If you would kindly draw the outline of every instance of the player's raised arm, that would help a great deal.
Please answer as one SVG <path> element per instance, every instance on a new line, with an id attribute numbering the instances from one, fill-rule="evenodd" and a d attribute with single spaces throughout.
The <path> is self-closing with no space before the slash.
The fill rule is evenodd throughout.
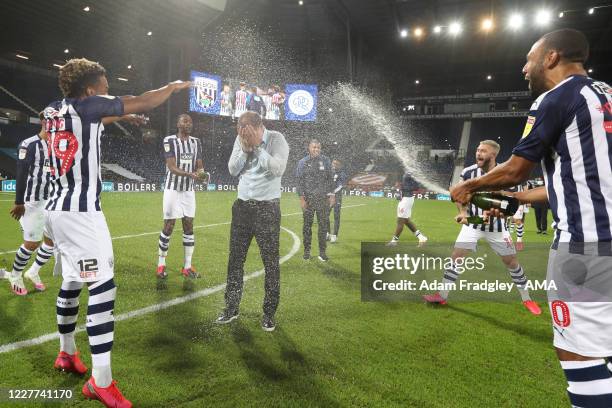
<path id="1" fill-rule="evenodd" d="M 191 82 L 187 81 L 174 81 L 163 87 L 155 90 L 148 91 L 138 96 L 125 96 L 121 97 L 124 107 L 124 114 L 140 113 L 148 111 L 153 109 L 165 102 L 172 94 L 188 88 L 191 86 Z"/>
<path id="2" fill-rule="evenodd" d="M 106 126 L 115 122 L 121 121 L 135 126 L 140 126 L 147 123 L 149 119 L 145 115 L 127 114 L 122 116 L 114 116 L 104 117 L 102 120 L 102 124 Z"/>

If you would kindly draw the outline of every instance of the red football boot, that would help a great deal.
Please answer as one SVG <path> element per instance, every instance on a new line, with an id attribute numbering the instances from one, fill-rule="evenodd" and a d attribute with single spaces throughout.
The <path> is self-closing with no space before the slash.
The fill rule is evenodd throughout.
<path id="1" fill-rule="evenodd" d="M 437 291 L 435 294 L 429 295 L 424 295 L 423 298 L 427 303 L 430 303 L 443 305 L 447 304 L 447 300 L 442 297 Z"/>
<path id="2" fill-rule="evenodd" d="M 160 279 L 166 279 L 168 275 L 167 274 L 165 265 L 160 265 L 157 267 L 156 276 Z"/>
<path id="3" fill-rule="evenodd" d="M 523 302 L 523 304 L 532 314 L 536 315 L 540 315 L 542 312 L 539 306 L 535 301 L 531 300 L 528 300 Z"/>
<path id="4" fill-rule="evenodd" d="M 55 361 L 54 366 L 55 369 L 66 372 L 71 372 L 75 373 L 79 375 L 84 375 L 88 370 L 84 363 L 80 360 L 78 350 L 73 356 L 65 352 L 61 351 Z"/>
<path id="5" fill-rule="evenodd" d="M 108 408 L 132 408 L 132 403 L 124 397 L 117 387 L 115 379 L 113 380 L 109 386 L 105 388 L 96 386 L 93 376 L 84 384 L 82 391 L 83 394 L 86 398 L 98 400 L 104 404 Z"/>
<path id="6" fill-rule="evenodd" d="M 201 277 L 199 273 L 197 273 L 195 269 L 192 267 L 188 268 L 182 268 L 182 270 L 181 271 L 184 277 L 192 279 L 196 279 Z"/>

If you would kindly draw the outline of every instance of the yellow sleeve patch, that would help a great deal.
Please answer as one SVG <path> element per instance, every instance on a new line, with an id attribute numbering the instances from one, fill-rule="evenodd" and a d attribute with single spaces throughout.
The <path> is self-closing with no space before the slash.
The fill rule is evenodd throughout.
<path id="1" fill-rule="evenodd" d="M 532 129 L 536 119 L 534 116 L 528 116 L 527 122 L 523 132 L 522 137 L 523 138 L 529 135 Z"/>

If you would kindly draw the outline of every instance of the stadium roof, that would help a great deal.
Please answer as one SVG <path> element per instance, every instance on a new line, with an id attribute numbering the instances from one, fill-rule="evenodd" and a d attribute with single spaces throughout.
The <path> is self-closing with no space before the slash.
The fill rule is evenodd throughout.
<path id="1" fill-rule="evenodd" d="M 612 8 L 600 3 L 591 5 L 581 0 L 537 1 L 459 0 L 303 0 L 303 6 L 296 0 L 229 0 L 223 13 L 225 0 L 134 0 L 123 2 L 108 0 L 68 0 L 56 3 L 38 0 L 28 0 L 19 2 L 0 2 L 0 12 L 3 17 L 3 37 L 0 47 L 0 58 L 28 66 L 43 67 L 50 70 L 72 56 L 83 56 L 100 61 L 118 77 L 124 77 L 144 86 L 167 79 L 168 58 L 181 61 L 182 72 L 204 60 L 216 44 L 206 42 L 206 32 L 229 22 L 256 26 L 259 33 L 273 39 L 278 45 L 309 55 L 313 65 L 330 54 L 346 55 L 347 34 L 350 30 L 353 71 L 357 76 L 369 70 L 382 70 L 381 78 L 391 79 L 396 94 L 448 93 L 453 90 L 519 90 L 525 88 L 520 71 L 528 48 L 542 33 L 556 28 L 571 27 L 585 31 L 592 44 L 592 58 L 589 66 L 594 69 L 594 76 L 609 80 L 612 69 L 612 43 L 609 39 L 612 31 Z M 547 6 L 553 20 L 546 26 L 535 26 L 533 19 L 540 8 Z M 509 14 L 521 12 L 526 22 L 520 30 L 509 30 L 506 25 Z M 482 18 L 492 17 L 494 25 L 489 34 L 480 29 Z M 448 33 L 448 26 L 455 21 L 462 25 L 461 35 L 453 36 Z M 333 69 L 343 72 L 347 66 L 335 63 Z M 435 25 L 442 26 L 440 35 L 433 32 Z M 415 28 L 423 30 L 420 38 L 415 35 Z M 590 6 L 596 6 L 592 15 L 587 12 Z M 17 54 L 25 56 L 30 60 L 18 59 Z M 406 29 L 406 38 L 399 34 Z M 328 54 L 318 55 L 324 49 Z"/>

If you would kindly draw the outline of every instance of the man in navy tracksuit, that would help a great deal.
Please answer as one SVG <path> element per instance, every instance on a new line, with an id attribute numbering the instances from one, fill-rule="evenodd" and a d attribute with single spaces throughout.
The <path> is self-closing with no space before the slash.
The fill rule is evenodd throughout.
<path id="1" fill-rule="evenodd" d="M 312 139 L 309 144 L 309 154 L 299 161 L 296 171 L 296 176 L 298 180 L 298 193 L 300 197 L 300 204 L 303 211 L 304 222 L 303 229 L 304 259 L 309 261 L 312 238 L 312 226 L 315 212 L 317 216 L 318 230 L 319 260 L 324 261 L 328 260 L 326 253 L 326 238 L 329 222 L 329 208 L 335 204 L 334 183 L 331 163 L 330 159 L 320 154 L 321 145 L 318 140 Z"/>

